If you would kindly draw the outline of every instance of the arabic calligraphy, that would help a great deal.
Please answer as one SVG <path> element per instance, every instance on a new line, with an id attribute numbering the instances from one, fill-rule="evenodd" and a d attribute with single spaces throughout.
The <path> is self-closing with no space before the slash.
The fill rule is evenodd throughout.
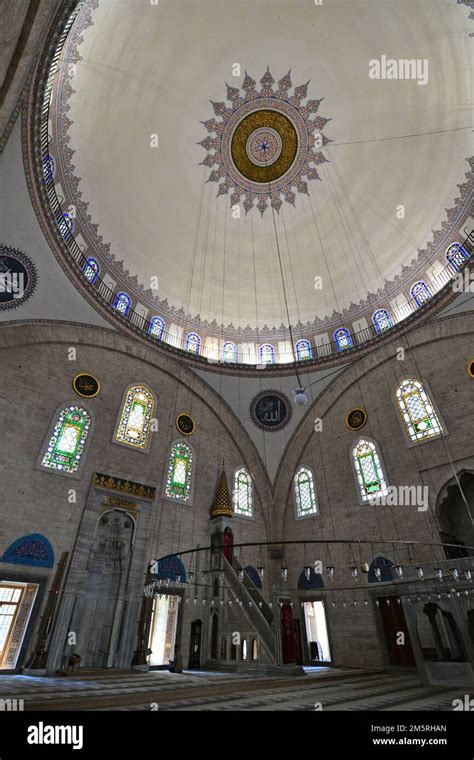
<path id="1" fill-rule="evenodd" d="M 286 425 L 291 414 L 291 408 L 288 399 L 282 394 L 276 391 L 268 391 L 260 394 L 254 399 L 251 409 L 253 420 L 260 427 L 264 429 L 275 431 Z"/>
<path id="2" fill-rule="evenodd" d="M 91 398 L 98 395 L 100 391 L 100 386 L 99 382 L 96 378 L 88 374 L 82 373 L 73 378 L 73 387 L 76 393 L 82 397 Z"/>

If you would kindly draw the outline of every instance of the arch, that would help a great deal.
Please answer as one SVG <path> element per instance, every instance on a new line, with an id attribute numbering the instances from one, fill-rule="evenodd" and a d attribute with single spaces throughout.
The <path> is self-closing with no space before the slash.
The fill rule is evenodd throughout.
<path id="1" fill-rule="evenodd" d="M 128 387 L 123 394 L 119 416 L 113 438 L 113 442 L 132 447 L 144 451 L 148 451 L 151 444 L 151 423 L 156 401 L 153 393 L 146 384 L 136 384 Z"/>
<path id="2" fill-rule="evenodd" d="M 252 481 L 250 474 L 244 466 L 241 466 L 234 471 L 233 504 L 235 514 L 251 517 L 253 513 L 253 504 Z"/>
<path id="3" fill-rule="evenodd" d="M 412 285 L 410 292 L 411 297 L 413 298 L 417 306 L 420 307 L 432 297 L 432 294 L 429 288 L 424 281 L 420 280 Z"/>
<path id="4" fill-rule="evenodd" d="M 192 332 L 187 334 L 186 341 L 186 351 L 193 354 L 198 355 L 200 354 L 201 340 L 200 336 L 196 333 Z"/>
<path id="5" fill-rule="evenodd" d="M 443 428 L 433 402 L 423 384 L 420 380 L 413 378 L 404 378 L 396 388 L 396 398 L 404 428 L 412 443 L 417 443 L 427 439 L 440 436 L 445 432 Z"/>
<path id="6" fill-rule="evenodd" d="M 392 327 L 393 327 L 393 322 L 390 316 L 388 311 L 385 309 L 379 309 L 373 313 L 372 320 L 374 325 L 377 332 L 381 334 Z"/>
<path id="7" fill-rule="evenodd" d="M 311 359 L 313 356 L 312 349 L 309 340 L 305 339 L 302 339 L 296 342 L 295 348 L 296 350 L 297 360 L 300 361 Z"/>
<path id="8" fill-rule="evenodd" d="M 394 567 L 393 561 L 382 556 L 377 556 L 371 563 L 369 568 L 368 579 L 368 583 L 385 582 L 392 581 L 393 577 L 391 568 Z M 379 573 L 375 571 L 380 571 L 380 577 L 377 577 Z"/>
<path id="9" fill-rule="evenodd" d="M 297 518 L 302 516 L 318 514 L 318 505 L 313 473 L 308 467 L 301 466 L 294 477 L 295 498 Z"/>
<path id="10" fill-rule="evenodd" d="M 187 575 L 185 567 L 181 559 L 176 555 L 172 556 L 158 561 L 156 569 L 155 576 L 162 579 L 167 579 L 183 583 L 187 583 Z"/>
<path id="11" fill-rule="evenodd" d="M 192 446 L 186 441 L 178 440 L 173 443 L 169 453 L 167 471 L 164 492 L 164 496 L 169 499 L 183 503 L 191 503 L 195 468 L 195 455 Z"/>
<path id="12" fill-rule="evenodd" d="M 100 271 L 98 263 L 93 257 L 89 257 L 85 263 L 82 270 L 85 278 L 92 284 L 96 281 Z"/>
<path id="13" fill-rule="evenodd" d="M 148 332 L 150 335 L 160 340 L 162 340 L 165 329 L 165 323 L 163 319 L 158 316 L 154 316 L 150 321 Z"/>
<path id="14" fill-rule="evenodd" d="M 446 258 L 449 264 L 451 264 L 456 271 L 460 271 L 466 260 L 469 259 L 469 254 L 463 246 L 460 243 L 456 242 L 451 244 L 446 251 Z"/>
<path id="15" fill-rule="evenodd" d="M 237 348 L 236 344 L 230 341 L 226 341 L 223 345 L 222 352 L 222 361 L 229 363 L 233 363 L 237 362 Z"/>
<path id="16" fill-rule="evenodd" d="M 353 347 L 353 342 L 350 334 L 348 328 L 338 328 L 334 333 L 334 343 L 335 341 L 337 351 L 342 351 L 349 348 Z"/>
<path id="17" fill-rule="evenodd" d="M 84 462 L 84 454 L 91 431 L 92 419 L 90 412 L 82 405 L 76 404 L 68 406 L 60 407 L 55 413 L 52 424 L 42 448 L 38 465 L 43 469 L 66 475 L 77 476 Z"/>
<path id="18" fill-rule="evenodd" d="M 58 223 L 61 234 L 65 240 L 66 239 L 72 237 L 74 230 L 74 221 L 72 217 L 66 212 L 64 212 L 61 219 Z"/>
<path id="19" fill-rule="evenodd" d="M 131 305 L 131 301 L 130 297 L 127 293 L 123 292 L 119 292 L 116 296 L 114 302 L 114 308 L 120 313 L 124 316 L 127 316 L 129 310 Z"/>
<path id="20" fill-rule="evenodd" d="M 262 584 L 260 576 L 256 568 L 252 566 L 246 566 L 243 571 L 248 575 L 250 579 L 256 587 L 260 589 L 262 588 Z"/>
<path id="21" fill-rule="evenodd" d="M 275 351 L 274 346 L 268 343 L 266 343 L 259 346 L 259 359 L 261 364 L 275 364 Z"/>
<path id="22" fill-rule="evenodd" d="M 298 590 L 308 590 L 320 588 L 324 588 L 324 582 L 321 574 L 315 572 L 313 568 L 310 569 L 310 576 L 308 580 L 304 568 L 301 572 L 298 579 Z"/>
<path id="23" fill-rule="evenodd" d="M 351 449 L 351 458 L 355 474 L 358 487 L 359 497 L 362 502 L 366 502 L 371 499 L 381 496 L 387 493 L 387 480 L 377 444 L 369 438 L 364 437 L 359 439 Z"/>
<path id="24" fill-rule="evenodd" d="M 6 550 L 2 556 L 0 561 L 15 564 L 29 565 L 38 567 L 51 568 L 54 566 L 54 552 L 50 542 L 44 535 L 37 533 L 33 533 L 24 536 L 14 541 Z"/>

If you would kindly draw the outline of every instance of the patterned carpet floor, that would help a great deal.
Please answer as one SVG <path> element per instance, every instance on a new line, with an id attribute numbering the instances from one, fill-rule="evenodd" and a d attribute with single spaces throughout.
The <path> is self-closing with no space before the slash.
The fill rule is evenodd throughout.
<path id="1" fill-rule="evenodd" d="M 379 711 L 394 710 L 433 711 L 452 710 L 452 700 L 464 697 L 465 688 L 421 686 L 415 672 L 380 672 L 331 668 L 309 669 L 303 676 L 258 676 L 254 674 L 217 673 L 186 671 L 182 674 L 172 674 L 166 671 L 154 671 L 143 673 L 124 671 L 90 671 L 62 677 L 35 677 L 19 675 L 0 675 L 0 699 L 24 699 L 24 711 L 39 710 L 120 710 L 229 711 L 248 710 L 253 711 L 374 710 Z"/>

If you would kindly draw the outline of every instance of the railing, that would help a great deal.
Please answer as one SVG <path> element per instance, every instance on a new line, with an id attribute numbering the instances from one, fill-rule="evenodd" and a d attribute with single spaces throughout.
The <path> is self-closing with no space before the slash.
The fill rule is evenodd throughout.
<path id="1" fill-rule="evenodd" d="M 457 267 L 449 263 L 435 276 L 431 275 L 428 285 L 434 291 L 421 306 L 414 297 L 410 298 L 389 313 L 393 325 L 379 332 L 372 322 L 360 331 L 353 332 L 345 325 L 334 326 L 334 330 L 343 327 L 349 330 L 351 345 L 342 349 L 334 339 L 322 344 L 315 344 L 307 333 L 293 334 L 295 342 L 302 339 L 310 341 L 312 355 L 305 359 L 299 359 L 294 345 L 288 350 L 278 350 L 278 361 L 268 362 L 261 362 L 258 358 L 259 344 L 272 342 L 270 338 L 263 336 L 256 340 L 243 337 L 237 339 L 241 343 L 257 345 L 256 351 L 241 351 L 235 343 L 236 335 L 227 335 L 224 328 L 220 335 L 211 334 L 205 336 L 223 343 L 232 342 L 236 348 L 232 360 L 224 358 L 221 345 L 217 351 L 203 344 L 202 335 L 199 353 L 188 351 L 186 337 L 179 337 L 165 328 L 160 337 L 150 334 L 153 322 L 129 307 L 124 315 L 115 308 L 117 294 L 122 291 L 109 287 L 98 273 L 91 283 L 84 275 L 84 270 L 90 257 L 84 254 L 70 230 L 66 226 L 62 203 L 59 199 L 55 187 L 53 174 L 50 170 L 49 146 L 52 139 L 49 134 L 50 103 L 59 57 L 74 22 L 83 5 L 81 0 L 73 10 L 60 36 L 52 58 L 44 93 L 41 114 L 41 156 L 43 180 L 51 211 L 64 241 L 76 266 L 104 304 L 120 319 L 152 342 L 164 344 L 210 364 L 220 364 L 224 366 L 244 365 L 262 368 L 294 364 L 301 367 L 319 358 L 349 355 L 365 343 L 389 333 L 412 315 L 425 309 L 433 298 L 446 286 L 452 278 L 460 273 L 471 259 L 474 246 L 474 231 L 470 232 L 461 243 L 468 256 L 463 267 Z M 387 309 L 387 299 L 373 304 L 374 312 L 381 308 Z M 179 329 L 188 329 L 194 333 L 198 328 L 177 323 Z M 289 342 L 289 335 L 274 338 L 274 342 Z M 360 319 L 368 316 L 361 314 Z"/>

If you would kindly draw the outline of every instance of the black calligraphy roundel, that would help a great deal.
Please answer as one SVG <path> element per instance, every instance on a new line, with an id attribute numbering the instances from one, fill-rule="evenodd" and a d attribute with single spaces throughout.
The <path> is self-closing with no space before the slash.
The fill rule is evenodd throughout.
<path id="1" fill-rule="evenodd" d="M 250 411 L 252 419 L 255 425 L 264 430 L 271 432 L 277 431 L 284 427 L 289 422 L 292 412 L 292 407 L 287 397 L 279 391 L 270 390 L 260 392 L 254 399 L 251 404 Z"/>

